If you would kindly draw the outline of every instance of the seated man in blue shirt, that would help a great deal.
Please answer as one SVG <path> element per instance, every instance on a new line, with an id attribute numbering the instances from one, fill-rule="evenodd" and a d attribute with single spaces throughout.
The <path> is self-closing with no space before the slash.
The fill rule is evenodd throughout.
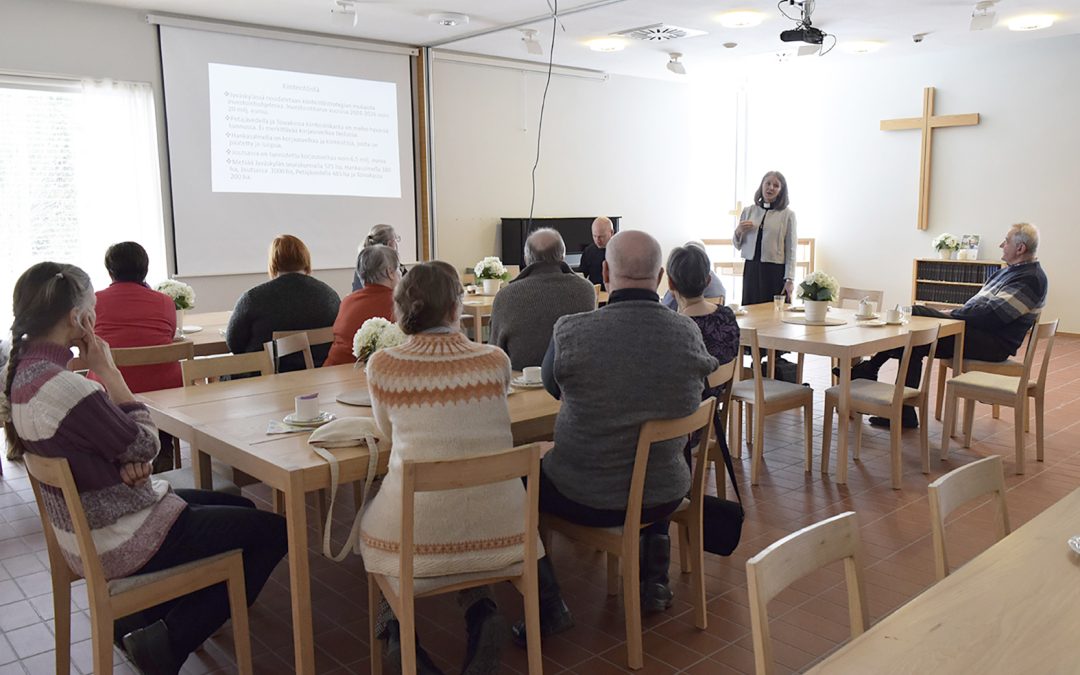
<path id="1" fill-rule="evenodd" d="M 1048 284 L 1047 278 L 1036 257 L 1039 239 L 1037 227 L 1027 223 L 1019 223 L 1012 226 L 1000 246 L 1003 251 L 1002 258 L 1007 265 L 991 275 L 979 292 L 959 308 L 946 312 L 919 305 L 912 307 L 915 315 L 965 320 L 964 358 L 993 362 L 1005 360 L 1016 354 L 1027 333 L 1035 323 L 1046 299 Z M 853 378 L 877 379 L 879 368 L 890 358 L 901 359 L 903 350 L 895 349 L 879 353 L 852 369 Z M 906 376 L 906 385 L 916 389 L 919 385 L 922 372 L 922 361 L 929 352 L 928 346 L 914 350 Z M 936 353 L 937 358 L 952 358 L 954 350 L 954 338 L 950 336 L 939 340 Z M 904 406 L 902 424 L 903 428 L 917 428 L 918 420 L 914 407 Z M 871 425 L 889 427 L 889 419 L 871 416 Z"/>

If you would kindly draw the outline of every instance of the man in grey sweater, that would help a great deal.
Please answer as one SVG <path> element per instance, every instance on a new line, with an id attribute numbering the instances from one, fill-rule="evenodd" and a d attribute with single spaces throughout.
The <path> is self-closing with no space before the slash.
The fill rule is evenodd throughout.
<path id="1" fill-rule="evenodd" d="M 565 244 L 559 232 L 549 228 L 540 228 L 530 234 L 523 249 L 526 266 L 510 284 L 496 295 L 492 308 L 490 343 L 502 349 L 509 355 L 513 369 L 520 370 L 526 367 L 540 365 L 551 339 L 553 327 L 557 319 L 568 314 L 591 311 L 596 308 L 596 295 L 593 285 L 573 272 L 565 262 Z"/>
<path id="2" fill-rule="evenodd" d="M 660 246 L 655 239 L 640 230 L 616 233 L 609 243 L 602 273 L 610 293 L 608 305 L 597 311 L 566 316 L 556 321 L 553 337 L 542 366 L 545 388 L 563 402 L 555 425 L 554 448 L 542 459 L 539 510 L 585 525 L 608 528 L 624 522 L 639 429 L 646 420 L 679 418 L 690 414 L 699 407 L 705 379 L 719 364 L 707 351 L 695 322 L 660 305 L 656 290 L 662 274 Z M 690 472 L 682 452 L 685 441 L 680 439 L 655 444 L 649 456 L 641 521 L 653 523 L 642 532 L 642 607 L 649 613 L 669 608 L 673 597 L 667 581 L 670 561 L 669 517 L 690 489 Z M 546 557 L 539 561 L 542 635 L 568 630 L 574 623 L 561 597 L 550 560 Z M 522 642 L 524 626 L 515 626 L 515 638 Z"/>

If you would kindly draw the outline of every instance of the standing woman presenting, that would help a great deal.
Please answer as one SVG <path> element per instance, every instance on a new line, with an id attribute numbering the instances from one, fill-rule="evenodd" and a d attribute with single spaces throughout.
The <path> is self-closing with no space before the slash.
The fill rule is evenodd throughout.
<path id="1" fill-rule="evenodd" d="M 742 290 L 742 305 L 772 302 L 774 295 L 785 294 L 789 302 L 792 296 L 797 242 L 795 213 L 788 207 L 789 201 L 787 181 L 779 171 L 769 171 L 763 177 L 754 197 L 754 205 L 743 209 L 740 222 L 733 233 L 733 244 L 740 252 L 745 261 Z"/>

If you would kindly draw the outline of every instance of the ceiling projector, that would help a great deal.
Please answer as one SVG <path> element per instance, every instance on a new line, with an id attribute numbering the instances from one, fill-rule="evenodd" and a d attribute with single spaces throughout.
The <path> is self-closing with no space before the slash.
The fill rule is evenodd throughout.
<path id="1" fill-rule="evenodd" d="M 780 35 L 780 39 L 785 42 L 801 42 L 821 45 L 826 34 L 818 28 L 808 25 L 803 27 L 782 31 Z"/>

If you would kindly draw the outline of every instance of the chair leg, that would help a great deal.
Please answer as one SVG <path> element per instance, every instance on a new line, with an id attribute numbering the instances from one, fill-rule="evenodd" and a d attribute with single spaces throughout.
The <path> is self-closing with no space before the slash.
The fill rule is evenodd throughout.
<path id="1" fill-rule="evenodd" d="M 804 373 L 805 358 L 805 354 L 801 353 L 798 353 L 796 367 L 797 365 L 796 376 L 796 382 L 800 383 L 804 381 L 803 377 Z"/>
<path id="2" fill-rule="evenodd" d="M 691 563 L 691 582 L 695 612 L 695 626 L 703 630 L 707 628 L 707 615 L 704 572 L 703 525 L 702 521 L 695 516 L 684 530 L 688 530 L 688 550 Z"/>
<path id="3" fill-rule="evenodd" d="M 367 577 L 368 590 L 369 638 L 369 649 L 371 665 L 370 669 L 371 675 L 382 675 L 382 646 L 376 635 L 376 620 L 378 612 L 380 593 L 377 583 L 370 573 Z M 526 613 L 527 621 L 530 615 Z M 528 608 L 528 602 L 525 607 Z"/>
<path id="4" fill-rule="evenodd" d="M 542 675 L 543 670 L 541 646 L 541 632 L 539 612 L 539 602 L 538 579 L 535 562 L 533 562 L 531 572 L 524 573 L 522 583 L 527 642 L 528 671 L 530 675 Z"/>
<path id="5" fill-rule="evenodd" d="M 741 401 L 736 400 L 729 430 L 729 448 L 734 454 L 735 458 L 741 459 L 743 455 L 742 428 L 743 424 L 743 415 L 744 407 Z"/>
<path id="6" fill-rule="evenodd" d="M 55 623 L 54 631 L 56 648 L 55 660 L 56 666 L 56 672 L 65 674 L 71 672 L 70 657 L 70 633 L 71 615 L 70 582 L 65 579 L 58 583 L 53 584 L 54 619 Z M 105 639 L 111 643 L 111 635 Z"/>
<path id="7" fill-rule="evenodd" d="M 821 473 L 828 474 L 831 449 L 833 419 L 836 402 L 830 399 L 826 399 L 824 407 L 823 432 L 821 454 Z"/>
<path id="8" fill-rule="evenodd" d="M 113 673 L 113 620 L 107 611 L 95 611 L 92 605 L 91 612 L 92 647 L 94 668 L 93 673 Z M 66 621 L 70 622 L 70 606 L 64 610 L 68 616 Z M 65 673 L 70 671 L 70 665 L 68 670 L 59 671 Z"/>
<path id="9" fill-rule="evenodd" d="M 751 448 L 751 457 L 752 461 L 751 472 L 751 485 L 757 485 L 758 483 L 763 460 L 764 444 L 763 432 L 764 422 L 763 416 L 757 417 L 763 409 L 761 406 L 756 406 L 759 410 L 754 414 L 756 427 L 754 436 L 755 440 Z M 748 423 L 751 419 L 748 412 Z"/>
<path id="10" fill-rule="evenodd" d="M 973 429 L 973 424 L 975 400 L 968 398 L 964 402 L 964 427 L 965 433 L 964 448 L 970 448 L 972 439 Z"/>
<path id="11" fill-rule="evenodd" d="M 832 357 L 831 362 L 830 376 L 831 386 L 835 386 L 838 384 L 839 378 L 835 373 L 834 375 L 831 371 L 832 368 L 839 368 L 839 359 Z"/>
<path id="12" fill-rule="evenodd" d="M 637 670 L 643 668 L 643 642 L 640 597 L 640 582 L 639 545 L 637 533 L 623 534 L 628 543 L 624 548 L 623 559 L 623 601 L 625 614 L 628 666 L 632 670 Z"/>
<path id="13" fill-rule="evenodd" d="M 1023 474 L 1025 471 L 1025 436 L 1023 420 L 1026 416 L 1026 395 L 1014 408 L 1014 424 L 1015 448 L 1016 474 Z"/>
<path id="14" fill-rule="evenodd" d="M 853 416 L 855 429 L 854 430 L 855 439 L 853 447 L 853 461 L 859 461 L 861 457 L 861 450 L 863 434 L 863 415 L 859 413 L 855 413 Z"/>
<path id="15" fill-rule="evenodd" d="M 929 475 L 929 456 L 928 423 L 922 423 L 920 426 L 920 450 L 922 465 L 922 472 Z M 927 420 L 928 407 L 929 408 L 927 399 L 924 395 L 918 409 L 920 420 Z"/>
<path id="16" fill-rule="evenodd" d="M 1000 406 L 997 404 L 992 404 L 992 419 L 1000 419 Z"/>
<path id="17" fill-rule="evenodd" d="M 890 449 L 891 461 L 892 487 L 897 490 L 901 489 L 902 467 L 901 442 L 901 434 L 902 430 L 899 417 L 891 419 L 890 430 Z"/>
<path id="18" fill-rule="evenodd" d="M 280 515 L 285 515 L 285 502 L 284 493 L 276 488 L 273 492 L 274 512 Z"/>
<path id="19" fill-rule="evenodd" d="M 948 365 L 947 361 L 941 360 L 938 365 L 937 394 L 935 408 L 935 420 L 942 421 L 942 408 L 945 396 L 945 389 Z M 928 368 L 933 366 L 931 364 L 927 364 Z"/>
<path id="20" fill-rule="evenodd" d="M 417 672 L 417 648 L 414 607 L 410 606 L 402 606 L 401 616 L 397 617 L 400 629 L 401 665 L 401 673 L 413 675 Z"/>
<path id="21" fill-rule="evenodd" d="M 232 564 L 227 586 L 230 608 L 230 617 L 232 622 L 235 657 L 240 675 L 252 675 L 253 669 L 245 585 L 244 583 L 243 564 L 240 559 L 235 559 Z"/>
<path id="22" fill-rule="evenodd" d="M 746 414 L 746 442 L 748 446 L 752 447 L 755 436 L 754 433 L 754 424 L 756 420 L 755 415 L 755 406 L 749 403 L 745 404 Z"/>
<path id="23" fill-rule="evenodd" d="M 956 403 L 956 393 L 953 387 L 950 386 L 946 388 L 947 394 L 944 413 L 945 415 L 942 429 L 941 440 L 940 459 L 944 461 L 947 457 L 950 441 L 953 434 L 955 425 Z"/>
<path id="24" fill-rule="evenodd" d="M 693 561 L 692 563 L 693 550 L 691 547 L 691 532 L 692 526 L 688 523 L 676 523 L 679 538 L 680 558 L 680 569 L 681 573 L 686 574 L 693 571 Z"/>
<path id="25" fill-rule="evenodd" d="M 615 596 L 618 594 L 620 581 L 620 563 L 619 558 L 615 553 L 606 552 L 607 572 L 607 592 L 608 596 Z"/>
<path id="26" fill-rule="evenodd" d="M 1035 429 L 1036 439 L 1037 461 L 1041 462 L 1044 461 L 1044 436 L 1045 432 L 1044 425 L 1044 415 L 1045 401 L 1042 395 L 1035 395 Z M 1029 417 L 1025 414 L 1025 423 Z"/>
<path id="27" fill-rule="evenodd" d="M 181 454 L 181 443 L 179 438 L 174 436 L 172 440 L 173 465 L 174 469 L 181 468 L 182 459 Z"/>
<path id="28" fill-rule="evenodd" d="M 813 414 L 812 409 L 812 403 L 808 403 L 803 406 L 804 412 L 805 462 L 805 466 L 804 470 L 807 474 L 812 472 L 812 454 L 813 446 L 812 423 Z"/>

